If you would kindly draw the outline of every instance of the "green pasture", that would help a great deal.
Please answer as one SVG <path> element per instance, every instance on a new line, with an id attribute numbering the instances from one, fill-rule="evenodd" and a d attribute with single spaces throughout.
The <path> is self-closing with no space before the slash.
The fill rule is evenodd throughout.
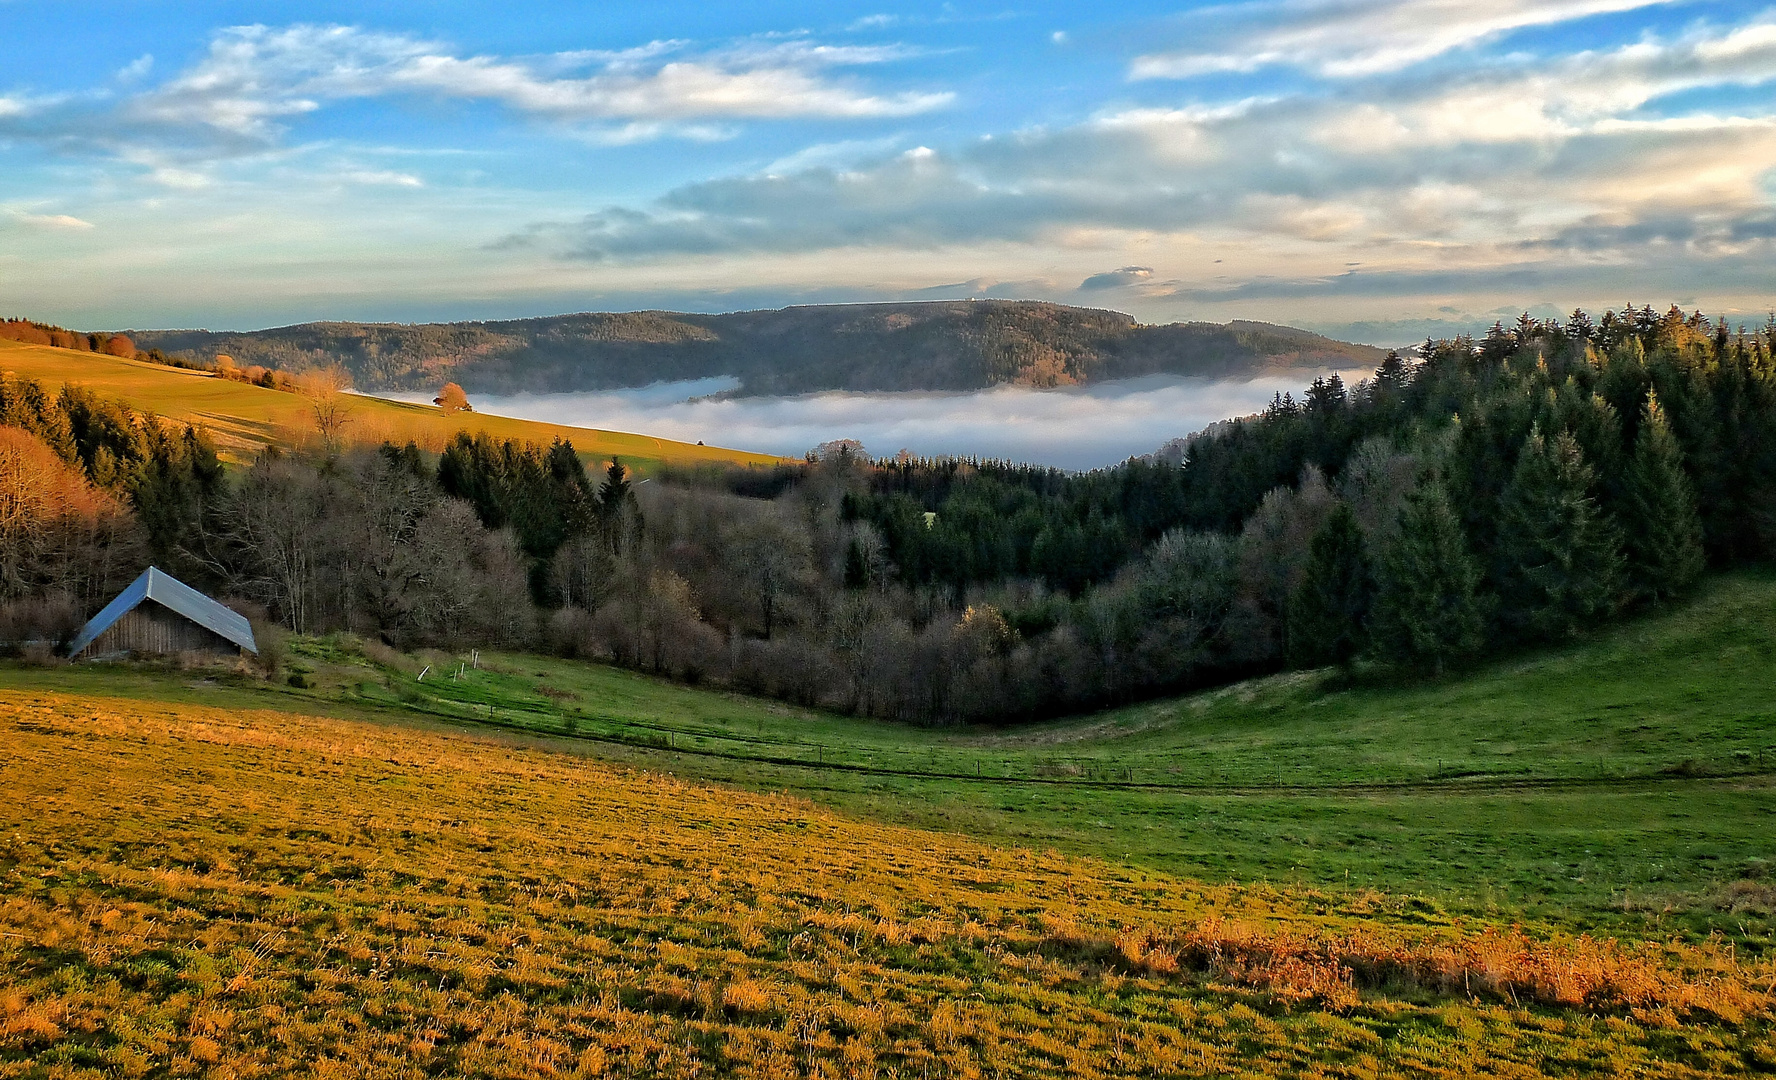
<path id="1" fill-rule="evenodd" d="M 923 729 L 845 717 L 685 686 L 610 667 L 533 656 L 439 653 L 372 661 L 351 637 L 293 641 L 286 669 L 307 686 L 130 664 L 0 668 L 0 683 L 137 698 L 376 716 L 395 722 L 498 727 L 566 749 L 707 781 L 797 794 L 862 817 L 960 832 L 992 841 L 1103 856 L 1183 876 L 1409 894 L 1449 911 L 1511 915 L 1638 936 L 1726 934 L 1757 950 L 1771 946 L 1776 925 L 1776 574 L 1747 571 L 1711 578 L 1694 601 L 1544 652 L 1504 658 L 1436 680 L 1325 672 L 1280 676 L 1083 717 L 1001 729 Z"/>

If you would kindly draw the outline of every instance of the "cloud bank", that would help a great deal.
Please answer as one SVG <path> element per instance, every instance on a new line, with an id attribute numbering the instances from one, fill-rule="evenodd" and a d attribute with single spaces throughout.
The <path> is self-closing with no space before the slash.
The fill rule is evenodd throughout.
<path id="1" fill-rule="evenodd" d="M 680 186 L 647 207 L 613 206 L 573 222 L 542 223 L 510 240 L 590 262 L 640 263 L 699 255 L 780 254 L 851 248 L 945 250 L 972 244 L 1007 243 L 1061 249 L 1147 240 L 1263 252 L 1271 263 L 1319 264 L 1307 278 L 1329 293 L 1338 284 L 1460 290 L 1463 275 L 1489 275 L 1502 284 L 1573 275 L 1572 256 L 1594 277 L 1622 264 L 1661 264 L 1675 277 L 1707 264 L 1745 290 L 1767 286 L 1776 159 L 1776 111 L 1768 100 L 1745 99 L 1742 110 L 1655 112 L 1657 103 L 1686 93 L 1767 86 L 1776 76 L 1776 21 L 1764 18 L 1558 58 L 1507 57 L 1471 73 L 1355 77 L 1332 89 L 1221 104 L 1109 111 L 1078 125 L 984 138 L 946 152 L 921 147 L 845 167 L 827 166 L 727 177 Z M 1224 281 L 1201 271 L 1186 279 L 1156 263 L 1088 275 L 1078 287 L 1083 294 L 1124 287 L 1144 296 L 1201 299 L 1286 295 L 1273 272 Z M 1496 20 L 1459 25 L 1450 33 L 1477 34 Z M 1384 6 L 1357 6 L 1357 27 Z"/>
<path id="2" fill-rule="evenodd" d="M 796 456 L 830 439 L 857 438 L 873 456 L 890 456 L 904 448 L 923 456 L 945 455 L 994 457 L 1078 470 L 1105 467 L 1156 449 L 1169 440 L 1190 434 L 1220 419 L 1261 411 L 1277 393 L 1300 393 L 1307 379 L 1297 377 L 1234 381 L 1159 377 L 1073 390 L 1042 391 L 1011 387 L 952 394 L 825 393 L 784 398 L 683 399 L 731 388 L 718 379 L 657 386 L 630 391 L 493 396 L 475 395 L 475 408 L 483 413 L 626 432 Z M 413 394 L 402 399 L 429 402 L 428 396 Z"/>

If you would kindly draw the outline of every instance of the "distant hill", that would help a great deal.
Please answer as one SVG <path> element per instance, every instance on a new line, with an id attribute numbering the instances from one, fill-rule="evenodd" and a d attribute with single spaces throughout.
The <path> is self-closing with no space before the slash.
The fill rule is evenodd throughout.
<path id="1" fill-rule="evenodd" d="M 337 363 L 350 370 L 361 390 L 433 390 L 445 380 L 458 381 L 472 393 L 549 392 L 618 388 L 660 381 L 733 375 L 746 395 L 769 395 L 831 390 L 967 390 L 1002 384 L 1049 387 L 1158 374 L 1241 377 L 1276 371 L 1374 366 L 1384 354 L 1377 348 L 1332 340 L 1303 330 L 1255 322 L 1142 325 L 1123 313 L 1032 301 L 987 300 L 799 307 L 710 315 L 663 312 L 591 313 L 506 321 L 408 325 L 323 322 L 253 332 L 129 331 L 137 347 L 207 359 L 226 353 L 238 363 L 297 371 Z"/>

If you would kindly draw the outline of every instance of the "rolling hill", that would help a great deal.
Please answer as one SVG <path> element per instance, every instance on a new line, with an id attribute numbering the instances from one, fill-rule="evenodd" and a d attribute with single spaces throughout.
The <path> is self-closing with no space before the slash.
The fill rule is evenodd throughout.
<path id="1" fill-rule="evenodd" d="M 0 370 L 56 388 L 67 382 L 87 387 L 101 396 L 124 401 L 136 409 L 207 429 L 226 456 L 237 461 L 270 444 L 289 446 L 314 436 L 312 403 L 302 395 L 214 377 L 206 373 L 94 353 L 0 340 Z M 645 435 L 573 427 L 470 413 L 447 414 L 431 406 L 406 404 L 363 396 L 350 397 L 344 437 L 354 442 L 415 442 L 426 450 L 439 451 L 459 431 L 485 431 L 494 437 L 547 444 L 557 438 L 567 439 L 590 462 L 616 457 L 645 471 L 655 463 L 731 462 L 741 464 L 769 464 L 780 460 L 774 456 L 678 442 Z"/>
<path id="2" fill-rule="evenodd" d="M 453 379 L 474 393 L 547 392 L 602 389 L 717 376 L 738 377 L 744 395 L 776 395 L 828 390 L 882 391 L 967 390 L 1008 383 L 1044 387 L 1162 374 L 1239 378 L 1270 371 L 1374 368 L 1384 352 L 1281 326 L 1253 322 L 1141 325 L 1122 313 L 1041 302 L 988 300 L 980 301 L 814 306 L 708 315 L 665 312 L 587 313 L 521 320 L 418 325 L 323 322 L 237 334 L 180 329 L 128 331 L 138 347 L 206 359 L 225 353 L 239 362 L 296 371 L 337 363 L 351 371 L 358 386 L 372 390 L 426 390 Z"/>
<path id="3" fill-rule="evenodd" d="M 1765 571 L 1715 577 L 1697 601 L 1575 643 L 1427 683 L 1340 682 L 1309 672 L 1015 731 L 905 729 L 663 682 L 621 670 L 531 655 L 409 656 L 344 635 L 289 640 L 284 662 L 302 687 L 237 670 L 113 663 L 50 667 L 0 662 L 0 989 L 0 1078 L 102 1075 L 318 1075 L 631 1076 L 1456 1077 L 1765 1075 L 1776 1066 L 1776 962 L 1772 961 L 1770 651 L 1776 581 Z"/>
<path id="4" fill-rule="evenodd" d="M 788 796 L 737 792 L 596 762 L 540 744 L 417 724 L 0 688 L 0 782 L 11 795 L 0 809 L 0 1077 L 291 1075 L 376 1077 L 801 1076 L 1526 1076 L 1568 1072 L 1684 1078 L 1759 1072 L 1773 1064 L 1768 964 L 1718 944 L 1622 943 L 1487 920 L 1452 920 L 1408 898 L 1198 884 L 1120 866 L 849 819 Z"/>
<path id="5" fill-rule="evenodd" d="M 0 666 L 0 682 L 18 688 L 210 707 L 335 713 L 386 722 L 423 720 L 549 740 L 550 745 L 676 776 L 807 798 L 861 818 L 1103 858 L 1178 877 L 1417 896 L 1442 910 L 1482 917 L 1531 917 L 1575 932 L 1605 929 L 1630 936 L 1723 935 L 1756 954 L 1776 949 L 1775 732 L 1768 703 L 1776 693 L 1776 575 L 1748 571 L 1711 578 L 1694 602 L 1609 629 L 1591 638 L 1432 681 L 1378 677 L 1345 684 L 1330 671 L 1293 673 L 1069 719 L 1005 728 L 924 728 L 831 714 L 677 683 L 612 667 L 541 656 L 400 654 L 344 636 L 293 639 L 286 666 L 311 687 L 234 677 L 201 680 L 150 665 Z M 460 675 L 417 679 L 426 667 Z"/>

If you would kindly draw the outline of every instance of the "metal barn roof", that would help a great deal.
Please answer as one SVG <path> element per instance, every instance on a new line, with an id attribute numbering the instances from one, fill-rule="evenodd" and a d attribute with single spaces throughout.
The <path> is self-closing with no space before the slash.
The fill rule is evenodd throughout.
<path id="1" fill-rule="evenodd" d="M 244 649 L 258 654 L 250 623 L 246 618 L 154 567 L 150 567 L 84 626 L 70 646 L 69 657 L 75 657 L 121 618 L 147 600 L 152 600 Z"/>

